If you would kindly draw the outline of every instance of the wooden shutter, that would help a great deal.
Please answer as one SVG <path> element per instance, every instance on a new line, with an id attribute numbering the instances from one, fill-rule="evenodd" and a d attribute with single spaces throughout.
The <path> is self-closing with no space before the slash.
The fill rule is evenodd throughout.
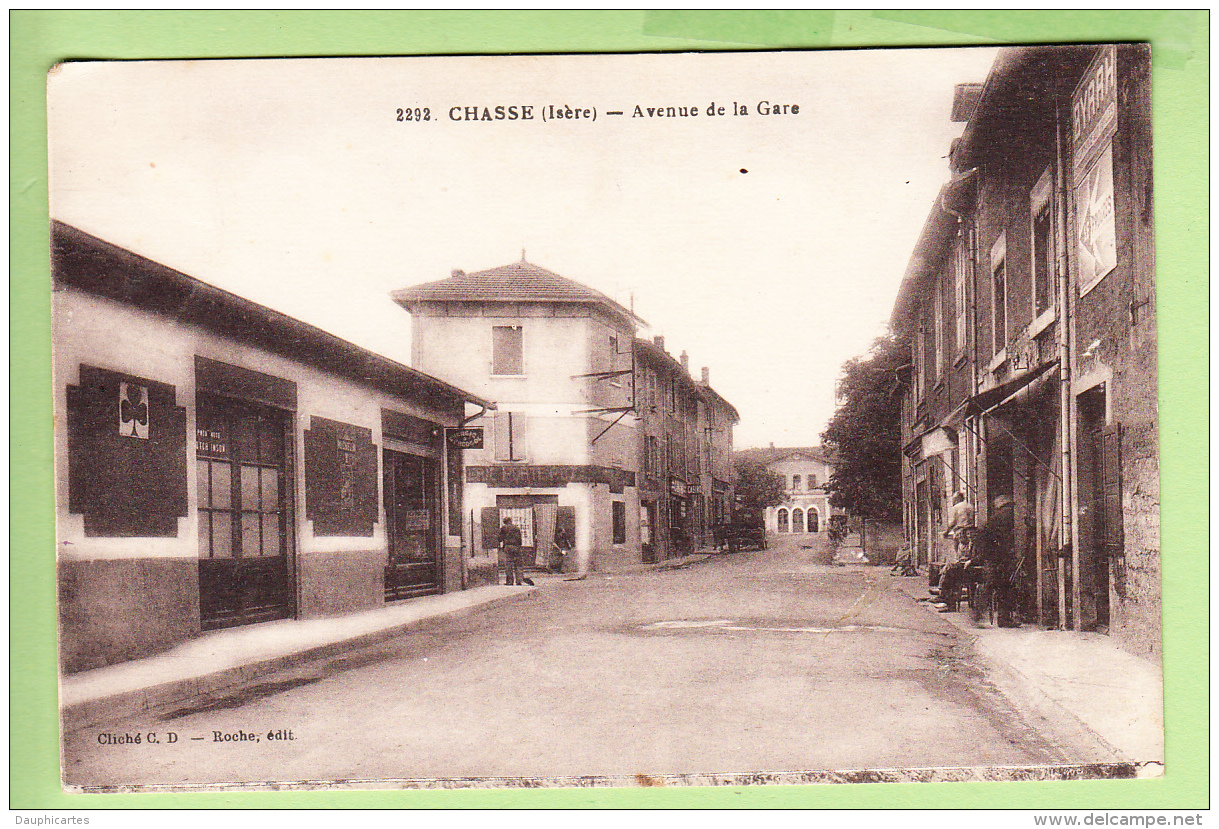
<path id="1" fill-rule="evenodd" d="M 500 411 L 491 416 L 494 435 L 494 456 L 496 461 L 506 461 L 511 459 L 511 451 L 509 431 L 510 412 Z"/>
<path id="2" fill-rule="evenodd" d="M 176 405 L 175 386 L 81 365 L 79 386 L 67 388 L 67 425 L 69 468 L 69 511 L 83 514 L 85 535 L 92 537 L 177 537 L 177 518 L 187 515 L 186 410 Z M 147 389 L 147 438 L 119 435 L 119 395 L 122 382 Z"/>
<path id="3" fill-rule="evenodd" d="M 1105 526 L 1097 529 L 1102 535 L 1107 554 L 1111 556 L 1123 554 L 1124 536 L 1122 508 L 1121 469 L 1121 440 L 1120 425 L 1114 424 L 1103 429 L 1101 437 L 1101 464 L 1103 508 Z"/>
<path id="4" fill-rule="evenodd" d="M 576 523 L 575 506 L 557 506 L 555 522 L 555 539 L 564 539 L 568 544 L 575 545 L 576 541 Z"/>
<path id="5" fill-rule="evenodd" d="M 378 523 L 379 517 L 378 492 L 378 446 L 370 442 L 358 444 L 357 460 L 356 513 L 362 520 L 370 525 Z"/>
<path id="6" fill-rule="evenodd" d="M 304 444 L 306 491 L 306 517 L 314 522 L 314 535 L 319 536 L 373 536 L 373 526 L 379 519 L 378 504 L 377 457 L 378 447 L 372 443 L 370 429 L 312 416 L 310 429 L 304 432 Z M 345 475 L 351 475 L 352 500 L 346 507 L 342 502 L 342 480 Z M 340 438 L 347 445 L 355 445 L 355 467 L 343 467 L 348 451 L 339 449 Z"/>
<path id="7" fill-rule="evenodd" d="M 499 526 L 500 522 L 499 517 L 500 513 L 498 507 L 484 507 L 481 511 L 481 521 L 483 541 L 482 545 L 484 550 L 490 550 L 498 547 Z"/>
<path id="8" fill-rule="evenodd" d="M 521 413 L 510 413 L 512 448 L 511 460 L 525 460 L 527 457 L 528 417 Z"/>

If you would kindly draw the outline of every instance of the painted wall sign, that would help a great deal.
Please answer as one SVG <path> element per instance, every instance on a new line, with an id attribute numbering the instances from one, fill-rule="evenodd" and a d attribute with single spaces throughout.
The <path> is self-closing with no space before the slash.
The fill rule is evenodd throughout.
<path id="1" fill-rule="evenodd" d="M 482 427 L 468 427 L 466 428 L 445 428 L 446 438 L 450 446 L 465 449 L 484 449 L 484 433 Z"/>
<path id="2" fill-rule="evenodd" d="M 1089 169 L 1116 131 L 1117 119 L 1117 54 L 1115 45 L 1107 45 L 1100 49 L 1072 97 L 1072 146 L 1074 157 L 1076 182 L 1079 182 L 1084 172 Z"/>
<path id="3" fill-rule="evenodd" d="M 148 387 L 119 382 L 119 435 L 134 437 L 147 440 L 149 436 L 148 432 L 149 414 Z"/>
<path id="4" fill-rule="evenodd" d="M 1079 268 L 1080 295 L 1085 294 L 1116 266 L 1117 259 L 1113 175 L 1112 146 L 1110 143 L 1075 187 L 1076 217 L 1076 240 Z"/>
<path id="5" fill-rule="evenodd" d="M 406 531 L 425 531 L 431 528 L 431 513 L 425 509 L 423 510 L 410 510 L 403 512 L 401 517 L 402 525 L 402 529 Z"/>
<path id="6" fill-rule="evenodd" d="M 207 426 L 196 426 L 196 452 L 200 455 L 223 458 L 227 457 L 227 438 L 222 424 Z"/>

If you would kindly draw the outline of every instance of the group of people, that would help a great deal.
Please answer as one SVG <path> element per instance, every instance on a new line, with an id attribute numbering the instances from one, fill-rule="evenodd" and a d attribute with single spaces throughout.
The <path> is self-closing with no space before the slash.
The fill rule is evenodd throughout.
<path id="1" fill-rule="evenodd" d="M 956 559 L 948 564 L 940 573 L 938 589 L 942 612 L 955 611 L 962 591 L 971 584 L 977 585 L 970 607 L 972 623 L 976 626 L 982 625 L 982 611 L 993 603 L 997 622 L 1000 627 L 1017 627 L 1015 592 L 1014 535 L 1014 506 L 1010 496 L 1000 495 L 993 499 L 990 512 L 984 525 L 979 529 L 976 524 L 976 511 L 963 492 L 954 493 L 953 504 L 948 513 L 943 535 L 947 539 L 952 539 L 955 545 Z"/>

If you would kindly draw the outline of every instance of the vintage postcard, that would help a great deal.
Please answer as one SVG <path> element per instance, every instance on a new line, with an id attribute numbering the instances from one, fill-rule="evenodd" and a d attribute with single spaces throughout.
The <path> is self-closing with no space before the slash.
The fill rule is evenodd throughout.
<path id="1" fill-rule="evenodd" d="M 1151 50 L 1143 44 L 590 55 L 63 62 L 47 78 L 62 785 L 70 792 L 266 789 L 652 786 L 1160 777 L 1164 768 Z"/>

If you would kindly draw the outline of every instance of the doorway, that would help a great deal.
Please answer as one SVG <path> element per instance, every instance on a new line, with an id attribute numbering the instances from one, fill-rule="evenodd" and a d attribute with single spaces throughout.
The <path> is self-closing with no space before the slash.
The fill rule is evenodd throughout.
<path id="1" fill-rule="evenodd" d="M 1105 387 L 1101 385 L 1078 396 L 1078 407 L 1081 439 L 1080 443 L 1081 553 L 1081 590 L 1083 597 L 1080 621 L 1084 629 L 1107 629 L 1110 623 L 1110 607 L 1109 594 L 1113 559 L 1121 555 L 1123 548 L 1120 469 L 1120 432 L 1117 426 L 1106 426 L 1106 410 Z"/>
<path id="2" fill-rule="evenodd" d="M 439 498 L 437 464 L 436 459 L 385 449 L 383 453 L 383 494 L 385 505 L 388 541 L 388 555 L 385 570 L 385 600 L 392 601 L 441 592 L 438 511 Z"/>
<path id="3" fill-rule="evenodd" d="M 291 522 L 287 489 L 289 461 L 285 450 L 287 417 L 282 411 L 218 397 L 201 397 L 196 412 L 197 495 L 201 629 L 211 630 L 290 617 L 293 594 L 288 558 Z"/>

